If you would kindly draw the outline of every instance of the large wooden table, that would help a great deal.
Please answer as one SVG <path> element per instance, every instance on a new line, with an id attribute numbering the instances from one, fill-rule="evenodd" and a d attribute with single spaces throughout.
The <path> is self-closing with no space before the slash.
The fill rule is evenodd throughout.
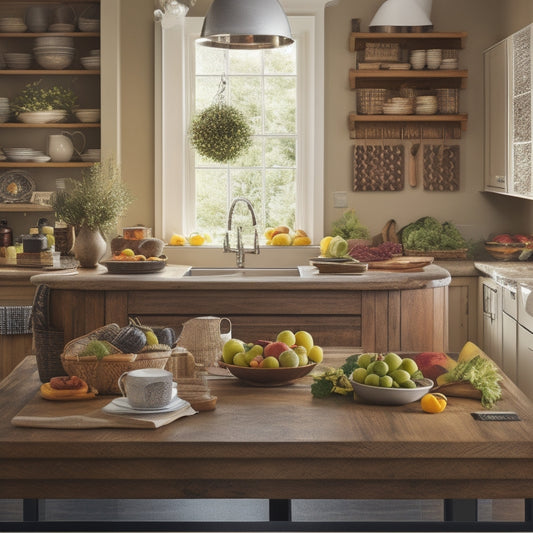
<path id="1" fill-rule="evenodd" d="M 219 397 L 216 410 L 181 419 L 157 430 L 94 429 L 70 430 L 21 428 L 12 426 L 11 419 L 36 393 L 40 384 L 34 358 L 29 356 L 0 385 L 0 498 L 174 498 L 272 498 L 425 499 L 533 498 L 533 404 L 506 378 L 503 383 L 504 399 L 497 404 L 496 410 L 517 412 L 522 420 L 518 422 L 482 422 L 474 420 L 470 412 L 483 410 L 478 400 L 451 398 L 445 412 L 435 415 L 423 413 L 418 402 L 403 406 L 390 407 L 366 405 L 341 396 L 321 400 L 311 397 L 309 386 L 312 378 L 305 378 L 292 385 L 275 388 L 259 388 L 245 385 L 233 378 L 215 378 L 210 382 L 212 393 Z M 328 362 L 337 364 L 352 352 L 341 350 L 328 350 Z"/>

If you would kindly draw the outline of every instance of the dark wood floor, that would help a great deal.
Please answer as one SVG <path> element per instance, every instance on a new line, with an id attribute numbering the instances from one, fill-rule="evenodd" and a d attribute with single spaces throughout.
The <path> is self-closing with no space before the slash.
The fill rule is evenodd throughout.
<path id="1" fill-rule="evenodd" d="M 44 500 L 41 505 L 42 513 L 41 520 L 56 521 L 130 521 L 268 521 L 269 511 L 268 500 L 251 500 Z M 392 501 L 374 500 L 292 500 L 292 520 L 301 522 L 312 521 L 443 521 L 443 500 L 396 500 Z M 478 500 L 478 520 L 483 521 L 524 521 L 524 500 Z M 0 500 L 0 521 L 22 521 L 22 500 Z"/>

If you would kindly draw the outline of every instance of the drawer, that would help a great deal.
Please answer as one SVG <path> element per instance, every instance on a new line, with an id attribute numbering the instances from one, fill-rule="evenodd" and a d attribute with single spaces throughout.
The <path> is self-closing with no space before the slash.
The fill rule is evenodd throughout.
<path id="1" fill-rule="evenodd" d="M 518 312 L 517 299 L 517 288 L 511 288 L 507 286 L 502 286 L 502 302 L 503 312 L 504 312 L 516 320 Z"/>

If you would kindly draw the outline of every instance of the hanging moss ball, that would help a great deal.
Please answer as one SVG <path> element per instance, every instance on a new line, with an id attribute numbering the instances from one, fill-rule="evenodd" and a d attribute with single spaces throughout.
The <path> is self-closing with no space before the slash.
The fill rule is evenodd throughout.
<path id="1" fill-rule="evenodd" d="M 220 163 L 224 163 L 234 160 L 252 146 L 252 130 L 243 113 L 234 107 L 224 104 L 213 104 L 196 115 L 192 121 L 189 133 L 191 144 L 202 156 Z"/>

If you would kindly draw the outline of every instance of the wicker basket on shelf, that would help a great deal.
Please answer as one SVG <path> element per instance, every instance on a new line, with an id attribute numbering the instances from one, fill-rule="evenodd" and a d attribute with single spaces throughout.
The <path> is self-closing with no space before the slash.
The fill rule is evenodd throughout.
<path id="1" fill-rule="evenodd" d="M 404 248 L 404 256 L 416 256 L 433 257 L 434 259 L 449 260 L 457 260 L 466 259 L 468 250 L 467 248 L 458 249 L 454 250 L 434 250 L 430 251 L 410 250 Z"/>
<path id="2" fill-rule="evenodd" d="M 153 368 L 164 369 L 171 354 L 171 349 L 136 353 L 124 353 L 116 352 L 99 359 L 95 356 L 83 356 L 79 355 L 91 340 L 101 338 L 102 331 L 108 326 L 104 326 L 88 334 L 73 340 L 66 344 L 61 357 L 62 366 L 68 374 L 77 376 L 84 380 L 100 394 L 121 394 L 118 385 L 118 379 L 123 372 L 144 368 Z"/>
<path id="3" fill-rule="evenodd" d="M 436 90 L 438 112 L 441 114 L 457 114 L 459 109 L 459 90 L 455 88 L 440 88 Z"/>
<path id="4" fill-rule="evenodd" d="M 362 88 L 357 90 L 357 112 L 360 114 L 383 114 L 383 105 L 389 96 L 389 90 L 382 88 L 370 88 L 366 89 Z"/>

